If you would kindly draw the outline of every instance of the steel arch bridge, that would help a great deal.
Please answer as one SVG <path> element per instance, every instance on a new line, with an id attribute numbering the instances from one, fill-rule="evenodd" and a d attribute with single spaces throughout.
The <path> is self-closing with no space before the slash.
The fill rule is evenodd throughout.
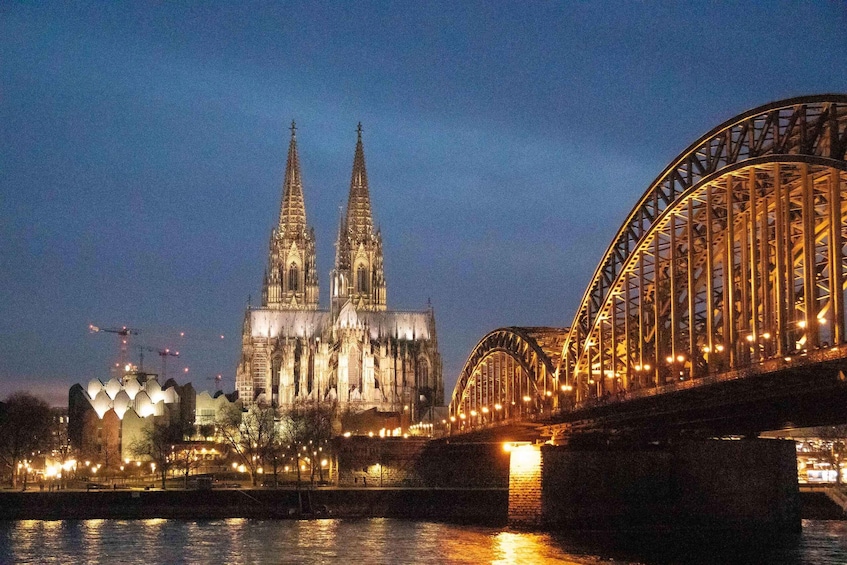
<path id="1" fill-rule="evenodd" d="M 485 336 L 473 350 L 459 378 L 450 407 L 451 429 L 461 430 L 529 418 L 543 412 L 546 407 L 549 411 L 558 407 L 558 401 L 555 359 L 561 350 L 567 330 L 563 328 L 535 327 L 508 327 L 494 330 Z"/>
<path id="2" fill-rule="evenodd" d="M 504 338 L 513 328 L 491 332 L 473 351 L 456 386 L 449 412 L 458 432 L 491 423 L 479 416 L 501 389 L 527 391 L 531 410 L 509 412 L 508 419 L 538 418 L 540 414 L 579 410 L 593 404 L 636 399 L 813 362 L 847 357 L 844 304 L 847 207 L 843 191 L 847 185 L 847 95 L 822 95 L 790 99 L 753 109 L 718 126 L 678 155 L 649 187 L 620 228 L 593 275 L 568 330 L 562 331 L 561 348 L 539 364 L 545 370 L 533 371 L 531 363 L 520 364 L 523 371 L 491 370 L 491 341 L 504 340 L 497 353 L 512 359 L 525 359 L 526 340 Z"/>

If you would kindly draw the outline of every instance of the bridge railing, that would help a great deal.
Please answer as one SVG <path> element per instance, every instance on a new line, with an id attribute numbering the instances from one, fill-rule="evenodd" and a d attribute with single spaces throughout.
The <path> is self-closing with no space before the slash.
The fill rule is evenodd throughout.
<path id="1" fill-rule="evenodd" d="M 628 391 L 624 394 L 610 396 L 604 399 L 590 398 L 560 409 L 557 413 L 575 412 L 581 410 L 603 404 L 619 403 L 642 398 L 672 393 L 693 388 L 710 385 L 747 378 L 791 368 L 847 358 L 847 344 L 801 352 L 789 356 L 767 359 L 744 368 L 718 373 L 713 373 L 703 377 L 681 381 L 665 385 Z"/>

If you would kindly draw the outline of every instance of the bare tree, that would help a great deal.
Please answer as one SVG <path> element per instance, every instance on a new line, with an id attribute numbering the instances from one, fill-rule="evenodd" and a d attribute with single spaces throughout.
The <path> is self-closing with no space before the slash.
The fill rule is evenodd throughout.
<path id="1" fill-rule="evenodd" d="M 195 470 L 203 463 L 194 444 L 190 443 L 182 443 L 174 446 L 171 457 L 171 462 L 174 468 L 178 470 L 183 476 L 184 489 L 188 487 L 188 479 L 191 471 Z"/>
<path id="2" fill-rule="evenodd" d="M 305 402 L 296 404 L 289 410 L 284 413 L 281 419 L 282 437 L 294 452 L 294 462 L 296 466 L 298 486 L 301 481 L 301 463 L 304 459 L 308 459 L 310 466 L 310 482 L 314 482 L 315 471 L 319 472 L 319 480 L 323 482 L 323 468 L 320 461 L 326 454 L 325 450 L 328 446 L 332 435 L 332 424 L 335 413 L 335 404 Z"/>
<path id="3" fill-rule="evenodd" d="M 25 392 L 16 392 L 9 396 L 5 402 L 0 405 L 0 462 L 10 470 L 12 488 L 17 487 L 18 464 L 32 457 L 42 450 L 49 447 L 52 436 L 52 416 L 49 404 L 41 399 Z M 26 473 L 23 480 L 26 487 Z"/>
<path id="4" fill-rule="evenodd" d="M 162 490 L 166 488 L 166 474 L 173 464 L 173 456 L 175 445 L 183 441 L 185 433 L 185 427 L 181 421 L 168 422 L 164 417 L 152 417 L 142 430 L 141 437 L 129 447 L 134 456 L 147 458 L 155 465 L 161 479 Z"/>
<path id="5" fill-rule="evenodd" d="M 251 478 L 251 483 L 255 486 L 258 481 L 258 469 L 262 466 L 271 447 L 277 439 L 276 424 L 276 411 L 273 407 L 255 405 L 245 412 L 234 405 L 221 412 L 216 422 L 218 434 L 237 457 L 248 471 Z"/>

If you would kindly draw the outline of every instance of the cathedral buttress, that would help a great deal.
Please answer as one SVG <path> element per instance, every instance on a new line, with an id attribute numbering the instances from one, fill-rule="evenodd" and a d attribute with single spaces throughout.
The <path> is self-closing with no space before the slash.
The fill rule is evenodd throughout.
<path id="1" fill-rule="evenodd" d="M 319 297 L 315 255 L 315 238 L 313 229 L 307 225 L 301 176 L 296 141 L 296 126 L 292 121 L 290 142 L 283 186 L 283 191 L 278 224 L 271 233 L 268 267 L 264 279 L 262 296 L 263 300 L 262 306 L 273 309 L 317 309 Z"/>
<path id="2" fill-rule="evenodd" d="M 346 213 L 342 218 L 336 245 L 336 259 L 331 282 L 333 311 L 337 314 L 348 299 L 356 310 L 386 311 L 386 284 L 383 266 L 382 242 L 379 230 L 375 230 L 372 216 L 362 139 L 362 127 L 360 122 L 357 129 L 358 137 L 354 157 L 352 175 Z"/>

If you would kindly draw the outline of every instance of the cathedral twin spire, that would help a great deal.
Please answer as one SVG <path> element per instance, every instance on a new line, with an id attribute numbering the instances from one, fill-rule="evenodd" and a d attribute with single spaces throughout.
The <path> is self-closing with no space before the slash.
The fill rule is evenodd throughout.
<path id="1" fill-rule="evenodd" d="M 315 240 L 314 231 L 307 225 L 300 169 L 296 141 L 296 125 L 292 120 L 290 141 L 283 187 L 283 192 L 278 225 L 274 229 L 271 236 L 268 269 L 265 274 L 262 298 L 262 306 L 280 309 L 316 309 L 318 305 L 318 282 L 315 258 Z"/>
<path id="2" fill-rule="evenodd" d="M 279 227 L 283 229 L 291 229 L 296 231 L 306 228 L 306 217 L 299 161 L 296 142 L 296 124 L 292 120 L 291 131 L 291 136 L 286 166 L 282 200 L 280 210 Z"/>
<path id="3" fill-rule="evenodd" d="M 271 234 L 269 265 L 263 285 L 263 307 L 282 309 L 318 309 L 318 283 L 315 262 L 315 232 L 307 225 L 301 176 L 296 141 L 296 124 L 292 122 L 289 148 L 278 224 Z M 383 267 L 381 234 L 374 230 L 362 140 L 362 126 L 359 122 L 350 189 L 346 213 L 342 218 L 337 240 L 335 267 L 331 276 L 332 307 L 335 314 L 349 300 L 356 309 L 385 310 L 385 281 Z"/>

